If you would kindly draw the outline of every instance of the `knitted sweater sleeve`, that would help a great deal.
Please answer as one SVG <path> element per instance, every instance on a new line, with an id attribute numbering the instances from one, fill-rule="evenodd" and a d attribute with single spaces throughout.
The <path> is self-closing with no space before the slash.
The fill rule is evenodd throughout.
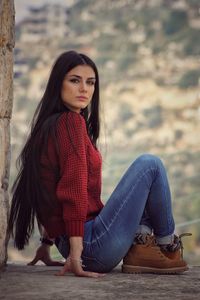
<path id="1" fill-rule="evenodd" d="M 72 112 L 62 114 L 58 122 L 57 133 L 59 152 L 60 177 L 56 191 L 57 199 L 62 203 L 63 211 L 63 218 L 65 223 L 66 233 L 69 236 L 84 236 L 84 224 L 87 215 L 88 201 L 87 185 L 88 177 L 88 172 L 86 156 L 86 143 L 87 133 L 85 121 L 79 113 Z"/>

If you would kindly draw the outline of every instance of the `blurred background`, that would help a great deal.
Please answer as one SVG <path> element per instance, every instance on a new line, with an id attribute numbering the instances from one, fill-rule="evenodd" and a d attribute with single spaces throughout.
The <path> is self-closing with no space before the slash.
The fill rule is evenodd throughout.
<path id="1" fill-rule="evenodd" d="M 160 156 L 166 166 L 171 188 L 174 213 L 177 233 L 192 232 L 192 236 L 184 240 L 184 255 L 190 264 L 200 264 L 200 101 L 200 0 L 84 0 L 58 1 L 15 0 L 16 16 L 16 41 L 14 57 L 14 101 L 11 133 L 12 155 L 10 182 L 10 187 L 17 173 L 15 166 L 17 158 L 29 132 L 31 120 L 36 107 L 43 94 L 52 65 L 57 56 L 64 51 L 73 49 L 88 55 L 95 61 L 99 69 L 101 88 L 101 119 L 102 123 L 99 147 L 103 156 L 103 183 L 102 200 L 106 202 L 122 175 L 135 158 L 142 153 L 151 153 Z M 39 235 L 37 229 L 34 235 L 25 251 L 16 251 L 11 240 L 9 247 L 9 260 L 22 261 L 27 261 L 32 258 L 39 243 Z M 58 257 L 55 247 L 52 251 L 53 257 Z"/>

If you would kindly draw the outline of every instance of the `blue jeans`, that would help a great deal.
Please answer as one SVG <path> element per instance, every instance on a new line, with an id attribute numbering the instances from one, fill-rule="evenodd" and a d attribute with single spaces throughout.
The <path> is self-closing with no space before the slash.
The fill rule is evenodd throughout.
<path id="1" fill-rule="evenodd" d="M 136 232 L 142 228 L 152 231 L 160 242 L 168 243 L 173 235 L 174 229 L 174 221 L 172 213 L 170 191 L 167 177 L 165 169 L 161 161 L 158 157 L 149 154 L 145 154 L 138 157 L 131 165 L 128 169 L 111 195 L 104 207 L 96 218 L 85 223 L 85 230 L 83 242 L 83 248 L 82 257 L 85 270 L 100 272 L 109 272 L 121 261 L 126 254 L 133 243 Z M 69 240 L 67 236 L 63 235 L 58 237 L 55 242 L 60 252 L 66 259 L 69 253 Z"/>

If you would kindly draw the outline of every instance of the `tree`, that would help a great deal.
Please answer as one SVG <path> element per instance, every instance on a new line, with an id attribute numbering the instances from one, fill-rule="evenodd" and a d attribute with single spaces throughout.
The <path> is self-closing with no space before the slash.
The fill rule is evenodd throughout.
<path id="1" fill-rule="evenodd" d="M 0 0 L 0 269 L 5 265 L 7 258 L 7 246 L 8 240 L 7 231 L 7 227 L 9 208 L 8 189 L 8 185 L 10 164 L 10 123 L 12 112 L 13 90 L 13 59 L 14 37 L 14 18 L 15 14 L 14 7 L 14 0 Z"/>

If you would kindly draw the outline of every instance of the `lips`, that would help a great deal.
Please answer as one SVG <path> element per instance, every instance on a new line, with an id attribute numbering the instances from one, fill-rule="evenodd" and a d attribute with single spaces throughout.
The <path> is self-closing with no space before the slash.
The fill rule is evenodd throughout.
<path id="1" fill-rule="evenodd" d="M 84 96 L 78 96 L 77 98 L 84 101 L 85 100 L 89 99 L 88 98 Z"/>

